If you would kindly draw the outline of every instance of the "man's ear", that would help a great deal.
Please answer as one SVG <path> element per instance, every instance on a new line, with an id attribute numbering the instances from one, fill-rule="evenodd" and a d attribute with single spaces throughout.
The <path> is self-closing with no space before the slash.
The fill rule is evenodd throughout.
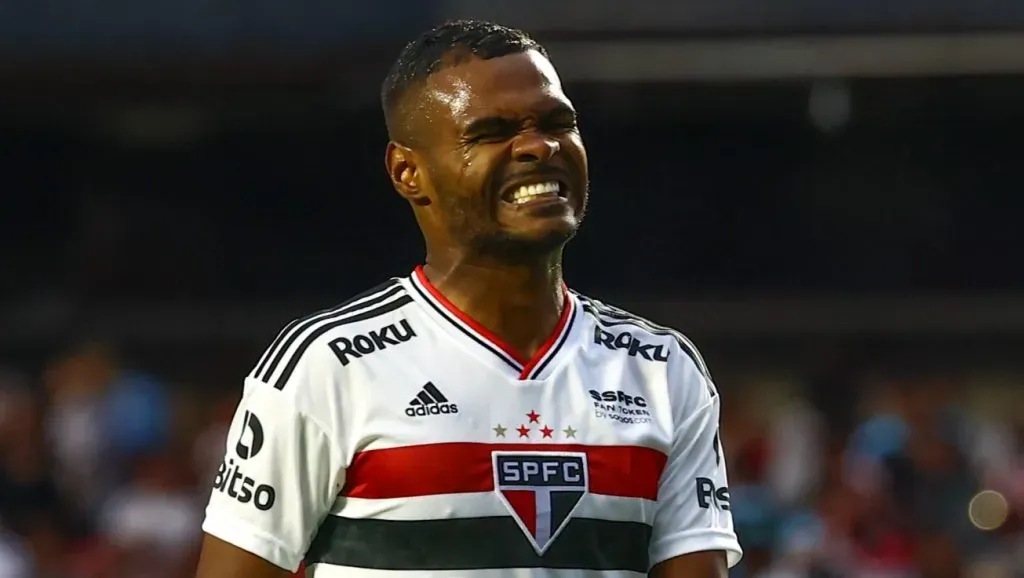
<path id="1" fill-rule="evenodd" d="M 415 205 L 424 206 L 431 204 L 430 198 L 424 194 L 424 187 L 422 187 L 422 176 L 419 170 L 416 157 L 411 149 L 394 141 L 389 141 L 386 149 L 385 162 L 387 172 L 395 190 L 404 198 Z"/>

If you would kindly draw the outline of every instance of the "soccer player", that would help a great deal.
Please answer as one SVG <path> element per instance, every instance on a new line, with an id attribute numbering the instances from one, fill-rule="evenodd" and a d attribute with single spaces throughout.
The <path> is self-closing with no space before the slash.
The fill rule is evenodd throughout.
<path id="1" fill-rule="evenodd" d="M 718 438 L 720 399 L 701 356 L 682 334 L 569 290 L 562 279 L 562 251 L 583 220 L 588 194 L 587 159 L 574 110 L 544 49 L 523 32 L 483 21 L 456 21 L 431 30 L 404 48 L 383 84 L 382 99 L 390 139 L 385 164 L 394 188 L 410 204 L 426 242 L 426 264 L 334 307 L 292 322 L 283 329 L 249 373 L 206 513 L 199 578 L 270 578 L 286 576 L 302 565 L 315 577 L 476 576 L 633 576 L 723 578 L 742 553 L 733 529 L 725 467 Z"/>

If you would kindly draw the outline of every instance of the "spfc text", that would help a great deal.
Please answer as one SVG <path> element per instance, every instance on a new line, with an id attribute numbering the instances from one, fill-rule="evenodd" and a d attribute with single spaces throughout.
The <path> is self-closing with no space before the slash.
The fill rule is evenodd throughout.
<path id="1" fill-rule="evenodd" d="M 588 490 L 589 484 L 587 454 L 575 452 L 514 452 L 496 451 L 491 453 L 495 490 L 537 553 L 542 555 L 565 527 L 579 503 Z"/>
<path id="2" fill-rule="evenodd" d="M 619 390 L 607 390 L 603 391 L 589 390 L 589 394 L 593 401 L 596 417 L 615 421 L 626 424 L 639 424 L 648 423 L 652 420 L 647 401 L 644 397 L 637 395 L 631 395 Z"/>

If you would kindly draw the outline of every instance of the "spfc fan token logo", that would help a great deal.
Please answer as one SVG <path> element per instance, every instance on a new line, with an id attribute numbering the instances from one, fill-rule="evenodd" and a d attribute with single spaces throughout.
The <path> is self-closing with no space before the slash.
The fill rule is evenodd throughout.
<path id="1" fill-rule="evenodd" d="M 538 554 L 542 555 L 567 524 L 572 514 L 588 490 L 588 476 L 587 457 L 585 453 L 565 452 L 517 452 L 495 451 L 492 455 L 495 490 L 528 538 Z"/>

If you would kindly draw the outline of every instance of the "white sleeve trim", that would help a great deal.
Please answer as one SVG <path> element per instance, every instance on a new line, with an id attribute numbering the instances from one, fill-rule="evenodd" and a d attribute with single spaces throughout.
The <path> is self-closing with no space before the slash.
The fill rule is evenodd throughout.
<path id="1" fill-rule="evenodd" d="M 270 562 L 277 566 L 292 572 L 296 572 L 301 564 L 303 556 L 290 551 L 277 539 L 263 531 L 236 519 L 229 519 L 208 515 L 202 525 L 202 530 L 207 533 Z"/>
<path id="2" fill-rule="evenodd" d="M 659 538 L 650 545 L 650 567 L 666 560 L 690 553 L 705 551 L 725 551 L 727 555 L 728 567 L 732 568 L 741 560 L 743 552 L 736 537 L 732 532 L 709 529 L 697 529 L 678 532 Z"/>

